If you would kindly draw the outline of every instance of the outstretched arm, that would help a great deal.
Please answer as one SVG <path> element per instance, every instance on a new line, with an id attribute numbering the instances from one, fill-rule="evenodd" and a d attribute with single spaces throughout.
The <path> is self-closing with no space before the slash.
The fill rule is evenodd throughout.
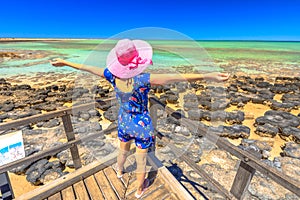
<path id="1" fill-rule="evenodd" d="M 151 74 L 150 79 L 150 83 L 153 85 L 162 85 L 175 82 L 186 81 L 195 81 L 204 79 L 206 80 L 217 81 L 215 82 L 226 81 L 229 77 L 230 75 L 226 73 L 222 73 L 214 72 L 213 73 L 201 74 Z"/>
<path id="2" fill-rule="evenodd" d="M 71 62 L 58 58 L 49 62 L 54 66 L 59 67 L 68 66 L 73 68 L 76 69 L 89 72 L 96 75 L 103 77 L 103 75 L 104 69 L 98 67 L 85 65 Z"/>

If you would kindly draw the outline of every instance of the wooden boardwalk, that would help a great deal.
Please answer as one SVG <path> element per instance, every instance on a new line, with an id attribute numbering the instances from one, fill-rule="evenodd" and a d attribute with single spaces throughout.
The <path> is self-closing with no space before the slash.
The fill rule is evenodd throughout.
<path id="1" fill-rule="evenodd" d="M 13 193 L 7 173 L 10 170 L 27 163 L 32 163 L 46 157 L 52 156 L 66 149 L 70 149 L 75 168 L 75 171 L 30 192 L 15 198 L 24 200 L 31 199 L 35 200 L 46 199 L 123 199 L 135 199 L 134 194 L 136 190 L 135 174 L 127 173 L 120 179 L 117 178 L 116 173 L 113 167 L 116 162 L 117 153 L 112 153 L 108 158 L 82 166 L 78 150 L 77 145 L 85 141 L 89 141 L 102 135 L 117 130 L 115 125 L 98 133 L 93 133 L 79 138 L 75 138 L 75 134 L 72 127 L 71 116 L 73 110 L 83 110 L 94 108 L 94 103 L 88 103 L 80 106 L 38 115 L 12 121 L 0 124 L 0 129 L 5 131 L 25 125 L 31 124 L 61 116 L 68 141 L 62 144 L 37 153 L 16 161 L 0 166 L 0 187 L 3 199 L 13 199 Z M 162 109 L 175 119 L 180 119 L 180 124 L 184 125 L 189 128 L 191 132 L 197 132 L 196 135 L 202 137 L 204 132 L 206 138 L 211 141 L 216 141 L 216 145 L 221 149 L 225 150 L 240 159 L 239 166 L 232 185 L 230 191 L 226 190 L 222 185 L 212 178 L 183 152 L 173 145 L 169 143 L 169 147 L 189 166 L 198 174 L 209 182 L 217 192 L 227 199 L 243 199 L 253 176 L 256 171 L 268 176 L 271 179 L 300 197 L 300 184 L 288 176 L 264 163 L 248 152 L 244 151 L 233 145 L 223 138 L 216 139 L 215 135 L 206 130 L 207 127 L 202 123 L 189 120 L 184 116 L 163 104 L 151 96 L 150 101 L 150 112 L 155 128 L 157 121 L 157 110 Z M 147 160 L 148 162 L 147 166 L 151 168 L 149 175 L 151 183 L 148 189 L 145 193 L 142 199 L 185 199 L 183 200 L 195 199 L 176 179 L 168 170 L 157 158 L 154 149 Z M 168 139 L 158 132 L 157 138 L 168 142 Z M 134 166 L 134 161 L 130 161 L 126 167 Z"/>
<path id="2" fill-rule="evenodd" d="M 134 195 L 136 191 L 136 177 L 132 166 L 134 163 L 125 166 L 125 169 L 130 169 L 130 171 L 124 174 L 120 180 L 116 175 L 115 164 L 108 166 L 112 160 L 109 160 L 104 163 L 96 162 L 92 163 L 64 176 L 49 184 L 45 185 L 30 192 L 15 198 L 20 200 L 29 199 L 67 200 L 77 199 L 84 200 L 127 200 L 136 199 Z M 178 200 L 185 199 L 194 199 L 173 176 L 164 166 L 160 166 L 157 170 L 149 170 L 152 166 L 147 165 L 148 170 L 149 169 L 148 177 L 150 181 L 150 184 L 141 199 L 149 200 L 152 199 Z"/>

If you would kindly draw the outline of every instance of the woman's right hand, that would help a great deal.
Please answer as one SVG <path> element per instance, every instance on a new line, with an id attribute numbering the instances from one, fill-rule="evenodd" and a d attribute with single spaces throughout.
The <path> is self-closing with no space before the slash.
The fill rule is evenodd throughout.
<path id="1" fill-rule="evenodd" d="M 54 58 L 56 59 L 50 60 L 50 64 L 51 64 L 56 67 L 60 67 L 67 66 L 67 61 L 64 60 L 59 58 Z"/>

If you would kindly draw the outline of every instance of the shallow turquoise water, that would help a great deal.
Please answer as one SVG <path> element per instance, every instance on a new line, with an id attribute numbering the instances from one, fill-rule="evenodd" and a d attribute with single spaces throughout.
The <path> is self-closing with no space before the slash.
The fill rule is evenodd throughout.
<path id="1" fill-rule="evenodd" d="M 154 50 L 153 60 L 154 64 L 151 68 L 153 69 L 181 67 L 186 66 L 193 66 L 193 70 L 210 71 L 223 71 L 224 69 L 217 65 L 216 61 L 228 62 L 234 60 L 241 60 L 261 62 L 270 62 L 281 63 L 277 68 L 286 64 L 293 64 L 294 69 L 299 70 L 299 66 L 300 48 L 300 42 L 278 42 L 222 41 L 148 41 L 153 46 Z M 103 67 L 105 67 L 105 61 L 107 55 L 116 42 L 115 40 L 70 40 L 66 41 L 50 41 L 44 42 L 40 41 L 32 42 L 0 42 L 0 51 L 29 50 L 40 50 L 48 52 L 48 56 L 44 58 L 23 60 L 12 60 L 0 62 L 0 76 L 5 76 L 21 74 L 30 74 L 38 72 L 56 72 L 60 73 L 74 71 L 73 69 L 66 67 L 57 68 L 50 65 L 47 60 L 58 57 L 61 57 L 70 61 Z M 254 73 L 259 71 L 249 68 L 248 73 Z M 242 71 L 247 72 L 247 66 L 243 66 Z"/>

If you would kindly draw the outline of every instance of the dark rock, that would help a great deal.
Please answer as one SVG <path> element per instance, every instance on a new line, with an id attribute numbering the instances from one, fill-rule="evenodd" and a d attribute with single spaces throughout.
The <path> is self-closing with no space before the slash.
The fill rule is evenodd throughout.
<path id="1" fill-rule="evenodd" d="M 174 104 L 178 103 L 178 96 L 170 94 L 171 95 L 167 95 L 167 99 L 166 97 L 168 103 Z"/>
<path id="2" fill-rule="evenodd" d="M 6 80 L 4 78 L 0 78 L 0 84 L 7 84 Z"/>
<path id="3" fill-rule="evenodd" d="M 161 85 L 156 86 L 152 85 L 151 88 L 155 93 L 162 93 L 163 91 L 163 86 Z"/>
<path id="4" fill-rule="evenodd" d="M 74 169 L 75 167 L 73 159 L 68 159 L 66 163 L 65 162 L 66 167 L 68 167 Z"/>
<path id="5" fill-rule="evenodd" d="M 26 157 L 34 154 L 42 150 L 44 145 L 36 146 L 38 145 L 26 145 L 25 148 L 25 155 Z"/>
<path id="6" fill-rule="evenodd" d="M 236 124 L 234 123 L 240 124 L 244 121 L 245 117 L 244 114 L 245 113 L 241 111 L 238 111 L 234 112 L 226 112 L 226 122 L 230 124 Z"/>
<path id="7" fill-rule="evenodd" d="M 51 89 L 55 91 L 59 90 L 59 86 L 55 85 L 53 85 L 52 84 Z"/>
<path id="8" fill-rule="evenodd" d="M 160 102 L 164 104 L 167 104 L 167 97 L 165 96 L 161 96 L 159 99 Z"/>
<path id="9" fill-rule="evenodd" d="M 258 90 L 252 87 L 246 86 L 241 86 L 241 89 L 248 92 L 253 93 L 255 94 L 257 91 Z"/>
<path id="10" fill-rule="evenodd" d="M 238 92 L 238 87 L 236 85 L 232 84 L 228 87 L 227 91 Z"/>
<path id="11" fill-rule="evenodd" d="M 232 126 L 223 126 L 213 127 L 209 127 L 209 132 L 212 132 L 222 137 L 226 137 L 234 139 L 241 138 L 248 138 L 250 135 L 250 128 L 246 126 L 242 125 L 234 125 Z"/>
<path id="12" fill-rule="evenodd" d="M 105 142 L 104 142 L 98 138 L 96 139 L 84 142 L 84 145 L 90 148 L 91 148 L 96 151 L 102 148 L 105 144 Z"/>
<path id="13" fill-rule="evenodd" d="M 90 117 L 91 117 L 89 113 L 82 113 L 80 114 L 80 118 L 81 118 L 86 121 L 90 119 Z"/>
<path id="14" fill-rule="evenodd" d="M 6 104 L 2 105 L 2 107 L 0 111 L 7 112 L 14 110 L 15 106 L 13 103 L 9 103 L 11 104 Z"/>
<path id="15" fill-rule="evenodd" d="M 10 172 L 14 173 L 18 175 L 25 175 L 25 173 L 32 163 L 26 163 L 28 164 L 24 164 L 19 166 L 15 168 L 10 170 Z"/>
<path id="16" fill-rule="evenodd" d="M 79 127 L 76 126 L 74 130 L 75 133 L 81 134 L 85 134 L 89 132 L 89 127 L 85 126 L 77 126 Z"/>
<path id="17" fill-rule="evenodd" d="M 37 135 L 47 132 L 42 130 L 42 129 L 25 129 L 27 130 L 23 130 L 24 135 Z"/>
<path id="18" fill-rule="evenodd" d="M 286 139 L 288 137 L 292 137 L 292 138 L 295 142 L 300 143 L 300 129 L 295 127 L 285 127 L 284 129 L 283 127 L 281 134 L 280 132 L 280 137 L 284 139 Z"/>
<path id="19" fill-rule="evenodd" d="M 265 104 L 263 103 L 267 100 L 262 98 L 257 97 L 253 97 L 255 98 L 252 98 L 252 103 L 257 104 Z"/>
<path id="20" fill-rule="evenodd" d="M 239 145 L 238 147 L 244 150 L 245 151 L 246 151 L 250 153 L 255 156 L 255 157 L 260 159 L 261 158 L 262 158 L 261 152 L 259 148 L 258 147 L 253 145 L 245 146 Z"/>
<path id="21" fill-rule="evenodd" d="M 45 103 L 45 99 L 36 99 L 38 100 L 33 100 L 29 103 L 32 105 L 41 104 L 41 103 Z"/>
<path id="22" fill-rule="evenodd" d="M 189 102 L 185 102 L 183 106 L 184 108 L 184 110 L 189 111 L 189 110 L 193 110 L 197 109 L 199 104 L 198 103 L 197 101 L 193 102 L 191 101 L 187 101 Z"/>
<path id="23" fill-rule="evenodd" d="M 188 118 L 192 120 L 201 120 L 203 116 L 203 110 L 197 109 L 192 109 L 194 110 L 189 110 L 188 113 Z"/>
<path id="24" fill-rule="evenodd" d="M 187 137 L 177 134 L 172 134 L 171 138 L 173 143 L 177 145 L 186 145 L 189 140 Z"/>
<path id="25" fill-rule="evenodd" d="M 27 84 L 21 84 L 23 85 L 19 85 L 15 86 L 16 90 L 31 90 L 31 86 Z"/>
<path id="26" fill-rule="evenodd" d="M 60 124 L 60 123 L 59 119 L 52 119 L 48 121 L 43 124 L 43 127 L 46 128 L 52 128 L 56 126 L 59 126 Z"/>
<path id="27" fill-rule="evenodd" d="M 270 86 L 270 91 L 274 93 L 280 94 L 285 93 L 291 92 L 292 91 L 290 87 L 288 87 L 284 84 L 274 84 L 271 88 Z"/>
<path id="28" fill-rule="evenodd" d="M 257 85 L 257 87 L 262 88 L 269 88 L 273 85 L 267 82 L 261 81 L 263 82 L 259 82 L 255 85 Z"/>
<path id="29" fill-rule="evenodd" d="M 105 119 L 106 119 L 112 122 L 113 121 L 117 120 L 118 116 L 118 110 L 117 106 L 113 106 L 111 107 L 106 111 L 103 113 Z"/>
<path id="30" fill-rule="evenodd" d="M 101 115 L 98 110 L 94 109 L 92 109 L 88 111 L 88 114 L 93 117 L 98 116 L 96 117 L 101 117 Z"/>
<path id="31" fill-rule="evenodd" d="M 266 158 L 270 157 L 270 152 L 272 149 L 272 147 L 267 143 L 262 141 L 249 139 L 243 139 L 238 147 L 244 150 L 254 154 L 256 157 L 261 158 L 268 159 Z"/>
<path id="32" fill-rule="evenodd" d="M 232 126 L 224 126 L 224 132 L 222 136 L 224 137 L 224 136 L 235 139 L 236 138 L 248 138 L 250 135 L 250 128 L 246 126 L 242 125 L 234 125 Z"/>
<path id="33" fill-rule="evenodd" d="M 167 116 L 166 123 L 170 124 L 174 124 L 179 126 L 180 124 L 180 122 L 176 119 L 173 117 L 169 116 L 168 118 Z"/>
<path id="34" fill-rule="evenodd" d="M 190 136 L 190 132 L 186 127 L 182 126 L 178 126 L 175 128 L 175 132 L 182 135 L 187 137 Z"/>
<path id="35" fill-rule="evenodd" d="M 279 131 L 279 129 L 275 126 L 271 124 L 265 123 L 265 124 L 257 126 L 256 131 L 255 129 L 255 133 L 261 136 L 273 137 L 277 136 L 276 135 Z"/>
<path id="36" fill-rule="evenodd" d="M 6 113 L 2 113 L 4 114 L 0 114 L 0 121 L 2 121 L 8 118 L 8 114 Z"/>
<path id="37" fill-rule="evenodd" d="M 102 126 L 97 122 L 91 122 L 89 125 L 90 129 L 93 130 L 98 131 L 102 131 Z"/>
<path id="38" fill-rule="evenodd" d="M 193 102 L 196 102 L 198 99 L 197 95 L 192 93 L 187 93 L 189 94 L 185 94 L 183 98 L 184 100 L 184 102 L 191 102 L 189 101 Z"/>
<path id="39" fill-rule="evenodd" d="M 66 85 L 62 85 L 58 87 L 60 88 L 58 89 L 61 93 L 62 92 L 66 91 Z"/>
<path id="40" fill-rule="evenodd" d="M 57 179 L 63 175 L 63 172 L 61 170 L 57 170 L 49 169 L 47 170 L 41 175 L 40 180 L 41 183 L 46 184 L 56 180 Z"/>
<path id="41" fill-rule="evenodd" d="M 287 142 L 283 148 L 282 146 L 283 151 L 283 155 L 286 156 L 293 158 L 295 158 L 300 159 L 300 144 L 297 144 L 293 142 L 288 142 L 288 144 Z"/>
<path id="42" fill-rule="evenodd" d="M 182 82 L 180 82 L 176 84 L 177 91 L 180 93 L 185 92 L 188 87 L 188 83 Z"/>
<path id="43" fill-rule="evenodd" d="M 270 109 L 277 110 L 286 111 L 290 111 L 296 106 L 292 103 L 282 103 L 275 101 L 273 101 L 270 107 L 272 108 Z"/>
<path id="44" fill-rule="evenodd" d="M 296 159 L 291 157 L 286 157 L 286 156 L 284 157 L 277 157 L 278 160 L 281 164 L 282 173 L 283 173 L 292 179 L 296 181 L 300 180 L 300 159 Z"/>
<path id="45" fill-rule="evenodd" d="M 97 105 L 97 109 L 98 108 L 101 110 L 106 111 L 113 105 L 111 103 L 107 102 L 108 103 L 102 102 L 101 102 Z"/>
<path id="46" fill-rule="evenodd" d="M 290 127 L 288 126 L 297 127 L 300 125 L 300 119 L 296 116 L 288 112 L 282 111 L 278 111 L 270 110 L 266 112 L 265 112 L 264 116 L 256 118 L 255 123 L 255 125 L 262 125 L 267 123 L 279 128 L 282 129 L 285 127 Z"/>
<path id="47" fill-rule="evenodd" d="M 68 160 L 72 159 L 70 154 L 69 151 L 70 150 L 65 150 L 61 152 L 56 155 L 56 156 L 62 164 L 66 164 Z"/>
<path id="48" fill-rule="evenodd" d="M 298 94 L 284 94 L 281 99 L 283 102 L 289 101 L 287 102 L 292 101 L 299 101 L 300 97 L 300 95 Z"/>
<path id="49" fill-rule="evenodd" d="M 40 179 L 42 175 L 48 168 L 45 167 L 45 166 L 48 162 L 48 160 L 46 159 L 42 159 L 31 165 L 28 170 L 27 170 L 25 174 L 27 175 L 26 177 L 27 181 L 28 181 L 35 185 L 40 185 L 41 183 Z"/>
<path id="50" fill-rule="evenodd" d="M 16 102 L 15 104 L 15 108 L 24 108 L 28 106 L 28 104 L 23 102 Z"/>

